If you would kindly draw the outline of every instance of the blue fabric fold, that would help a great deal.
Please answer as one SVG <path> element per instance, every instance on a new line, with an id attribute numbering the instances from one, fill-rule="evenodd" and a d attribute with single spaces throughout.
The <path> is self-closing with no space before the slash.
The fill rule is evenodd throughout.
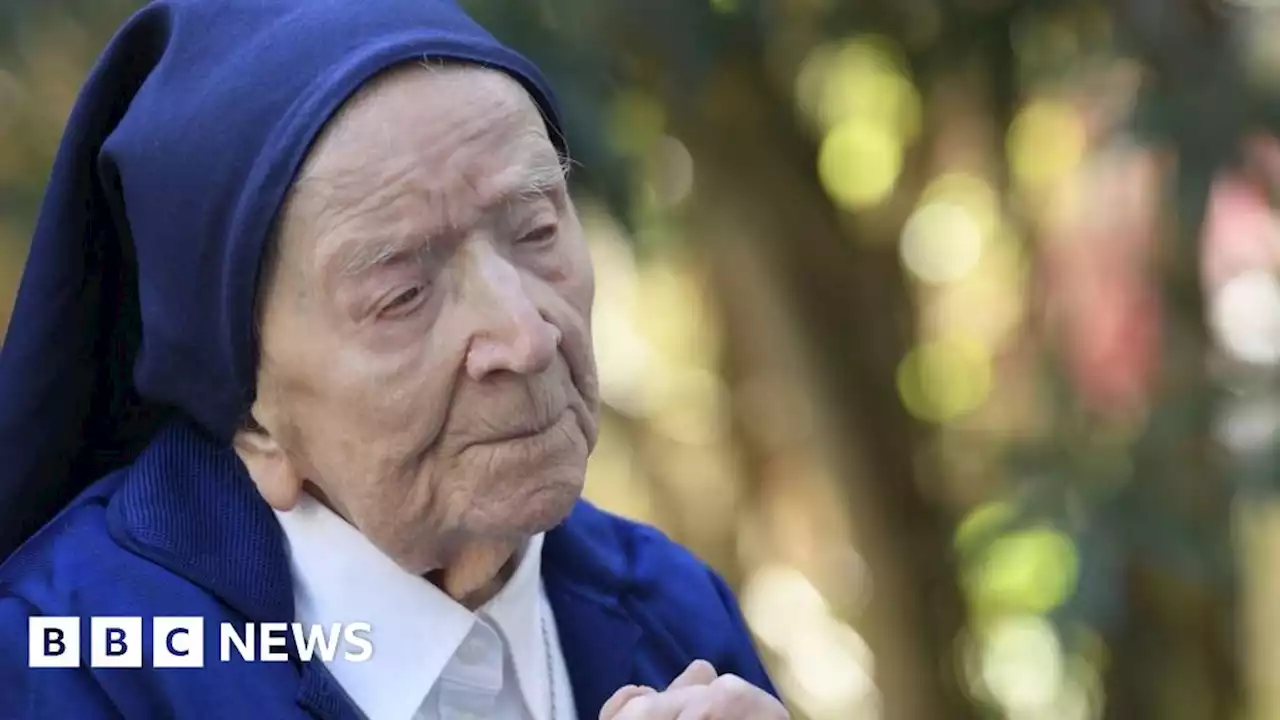
<path id="1" fill-rule="evenodd" d="M 8 333 L 0 350 L 0 558 L 5 557 L 92 481 L 131 461 L 168 420 L 185 416 L 217 442 L 228 442 L 253 402 L 257 356 L 254 333 L 254 298 L 263 251 L 279 207 L 310 145 L 335 110 L 364 82 L 390 66 L 424 57 L 474 63 L 506 72 L 523 84 L 542 110 L 554 140 L 565 150 L 557 104 L 545 79 L 530 61 L 503 45 L 448 0 L 162 0 L 147 5 L 126 23 L 97 62 L 73 109 L 53 168 Z"/>

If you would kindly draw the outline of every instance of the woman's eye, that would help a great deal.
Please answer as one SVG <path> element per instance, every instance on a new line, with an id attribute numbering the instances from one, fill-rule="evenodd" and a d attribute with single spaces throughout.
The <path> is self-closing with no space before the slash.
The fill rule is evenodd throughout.
<path id="1" fill-rule="evenodd" d="M 559 228 L 553 224 L 547 224 L 539 227 L 521 237 L 518 241 L 519 244 L 526 245 L 539 245 L 549 242 L 556 237 Z"/>
<path id="2" fill-rule="evenodd" d="M 405 290 L 395 295 L 389 303 L 384 306 L 383 312 L 394 312 L 410 305 L 420 297 L 423 291 L 421 287 L 416 286 Z"/>

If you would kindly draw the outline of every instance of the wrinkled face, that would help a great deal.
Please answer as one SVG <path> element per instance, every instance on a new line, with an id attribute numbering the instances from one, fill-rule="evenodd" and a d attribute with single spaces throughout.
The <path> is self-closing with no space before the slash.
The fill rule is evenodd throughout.
<path id="1" fill-rule="evenodd" d="M 412 66 L 385 74 L 348 103 L 315 146 L 283 211 L 275 259 L 260 298 L 261 357 L 254 417 L 263 432 L 237 439 L 237 449 L 265 497 L 277 508 L 290 508 L 303 487 L 320 497 L 406 569 L 417 574 L 438 567 L 452 548 L 472 541 L 517 541 L 558 524 L 580 495 L 596 430 L 597 389 L 588 323 L 595 285 L 587 249 L 559 160 L 536 105 L 517 82 L 497 72 L 474 68 Z"/>

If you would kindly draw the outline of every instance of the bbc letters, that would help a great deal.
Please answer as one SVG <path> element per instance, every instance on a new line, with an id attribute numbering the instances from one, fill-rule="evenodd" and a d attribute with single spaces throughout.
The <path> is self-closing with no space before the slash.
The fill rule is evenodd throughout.
<path id="1" fill-rule="evenodd" d="M 38 616 L 29 618 L 29 667 L 80 667 L 87 657 L 89 667 L 118 668 L 141 668 L 145 662 L 152 668 L 201 668 L 208 662 L 284 662 L 290 660 L 289 647 L 295 648 L 298 658 L 305 662 L 315 657 L 325 662 L 341 659 L 351 663 L 370 660 L 373 654 L 372 629 L 368 623 L 354 622 L 345 624 L 307 625 L 300 623 L 207 623 L 203 617 L 155 617 L 146 622 L 140 617 L 60 617 Z M 206 642 L 217 642 L 216 657 L 211 645 L 206 648 Z M 216 631 L 216 635 L 206 632 L 206 627 Z"/>

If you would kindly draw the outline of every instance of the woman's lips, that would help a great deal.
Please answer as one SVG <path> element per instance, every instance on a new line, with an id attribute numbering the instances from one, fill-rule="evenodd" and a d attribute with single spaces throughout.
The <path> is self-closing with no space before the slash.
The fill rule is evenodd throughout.
<path id="1" fill-rule="evenodd" d="M 560 424 L 572 413 L 567 408 L 559 413 L 548 423 L 526 428 L 515 428 L 507 432 L 489 436 L 482 439 L 467 443 L 464 449 L 479 446 L 485 446 L 508 442 L 515 442 L 532 439 L 547 433 Z"/>

